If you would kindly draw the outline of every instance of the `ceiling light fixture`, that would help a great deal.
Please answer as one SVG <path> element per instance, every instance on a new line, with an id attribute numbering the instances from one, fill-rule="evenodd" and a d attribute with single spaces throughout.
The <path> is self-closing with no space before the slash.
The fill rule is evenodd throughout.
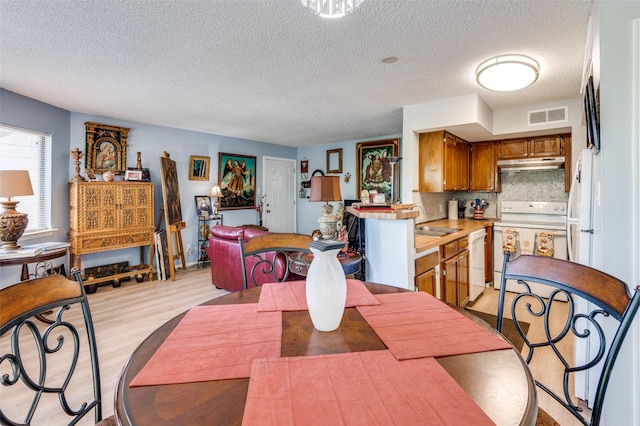
<path id="1" fill-rule="evenodd" d="M 362 4 L 365 0 L 301 0 L 302 4 L 309 9 L 315 14 L 324 18 L 340 18 L 352 12 Z"/>
<path id="2" fill-rule="evenodd" d="M 476 70 L 476 80 L 479 85 L 487 89 L 495 91 L 514 91 L 522 89 L 532 84 L 538 79 L 540 66 L 537 61 L 527 56 L 516 54 L 509 54 L 495 56 L 481 63 Z"/>

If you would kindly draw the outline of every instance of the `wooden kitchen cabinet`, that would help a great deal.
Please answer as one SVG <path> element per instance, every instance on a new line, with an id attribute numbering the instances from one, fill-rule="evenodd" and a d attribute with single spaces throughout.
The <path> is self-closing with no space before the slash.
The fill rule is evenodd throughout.
<path id="1" fill-rule="evenodd" d="M 441 290 L 441 298 L 444 302 L 459 306 L 464 306 L 469 300 L 470 295 L 469 266 L 468 237 L 464 237 L 441 246 L 442 269 Z"/>
<path id="2" fill-rule="evenodd" d="M 532 138 L 526 138 L 506 140 L 499 142 L 499 159 L 514 159 L 538 157 L 551 157 L 564 156 L 564 144 L 560 135 L 547 136 Z"/>
<path id="3" fill-rule="evenodd" d="M 427 292 L 437 298 L 437 272 L 439 261 L 439 252 L 436 251 L 415 260 L 415 275 L 414 284 L 417 290 Z"/>
<path id="4" fill-rule="evenodd" d="M 492 226 L 486 227 L 485 231 L 484 261 L 485 259 L 485 283 L 493 281 L 493 228 Z"/>
<path id="5" fill-rule="evenodd" d="M 70 210 L 70 229 L 69 233 L 70 251 L 70 267 L 81 269 L 81 256 L 85 254 L 139 246 L 141 250 L 140 265 L 132 268 L 130 275 L 147 272 L 151 281 L 153 272 L 152 264 L 154 245 L 154 184 L 143 182 L 71 182 L 69 186 Z M 120 277 L 118 275 L 92 279 L 94 284 Z M 143 255 L 145 246 L 149 246 L 149 262 L 145 265 Z"/>
<path id="6" fill-rule="evenodd" d="M 471 192 L 501 192 L 501 183 L 500 174 L 497 168 L 497 147 L 495 142 L 478 142 L 470 144 L 470 180 L 469 184 Z"/>
<path id="7" fill-rule="evenodd" d="M 467 191 L 469 187 L 469 143 L 447 132 L 441 131 L 421 134 L 419 138 L 419 192 Z"/>

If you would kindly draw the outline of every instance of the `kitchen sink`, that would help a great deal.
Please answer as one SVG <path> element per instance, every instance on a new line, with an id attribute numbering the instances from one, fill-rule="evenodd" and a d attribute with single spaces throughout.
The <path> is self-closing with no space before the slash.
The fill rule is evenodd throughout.
<path id="1" fill-rule="evenodd" d="M 421 225 L 417 225 L 416 228 L 415 233 L 419 235 L 429 236 L 434 237 L 442 237 L 460 230 L 459 228 L 437 227 L 433 226 Z"/>

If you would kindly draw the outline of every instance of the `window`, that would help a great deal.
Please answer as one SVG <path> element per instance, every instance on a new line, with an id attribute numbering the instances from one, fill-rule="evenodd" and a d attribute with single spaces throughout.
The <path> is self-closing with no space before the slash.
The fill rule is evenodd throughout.
<path id="1" fill-rule="evenodd" d="M 16 208 L 19 212 L 28 214 L 29 220 L 25 233 L 27 234 L 45 230 L 50 228 L 50 204 L 47 199 L 51 186 L 50 178 L 46 172 L 48 146 L 51 140 L 50 136 L 42 133 L 0 125 L 0 170 L 27 170 L 30 175 L 34 196 L 22 197 L 16 197 L 20 202 Z"/>

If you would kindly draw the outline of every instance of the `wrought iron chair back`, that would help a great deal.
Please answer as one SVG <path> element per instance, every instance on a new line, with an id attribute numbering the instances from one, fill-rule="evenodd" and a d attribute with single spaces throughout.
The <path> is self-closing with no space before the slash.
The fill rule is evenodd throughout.
<path id="1" fill-rule="evenodd" d="M 505 252 L 503 270 L 499 293 L 497 330 L 502 331 L 506 286 L 507 279 L 515 280 L 522 286 L 523 292 L 516 295 L 511 305 L 511 315 L 515 326 L 529 350 L 525 358 L 528 365 L 534 359 L 536 351 L 549 347 L 564 366 L 562 381 L 563 390 L 561 395 L 553 391 L 549 385 L 535 380 L 537 386 L 548 394 L 585 425 L 596 425 L 600 422 L 606 390 L 609 383 L 613 367 L 625 337 L 640 306 L 640 286 L 636 287 L 632 298 L 625 283 L 612 276 L 587 266 L 549 257 L 522 255 L 511 261 L 509 252 Z M 603 362 L 596 390 L 591 417 L 584 416 L 569 385 L 571 375 L 594 368 L 601 360 Z M 564 355 L 557 345 L 564 337 L 577 339 L 595 339 L 599 349 L 593 357 L 580 366 Z M 529 321 L 518 313 L 525 312 L 527 316 L 544 318 L 544 332 L 546 340 L 534 342 L 530 341 L 520 327 L 518 321 Z M 568 302 L 568 313 L 565 324 L 559 331 L 551 329 L 549 320 L 553 305 Z M 617 322 L 614 336 L 609 341 L 601 323 L 604 317 L 611 317 Z M 537 295 L 531 283 L 544 284 L 554 288 L 547 299 Z M 577 297 L 592 303 L 590 313 L 580 312 L 576 309 Z"/>
<path id="2" fill-rule="evenodd" d="M 94 410 L 96 424 L 102 420 L 102 407 L 97 347 L 93 324 L 87 298 L 79 272 L 72 272 L 75 281 L 60 275 L 53 275 L 21 282 L 0 290 L 0 352 L 1 384 L 12 392 L 31 392 L 29 407 L 0 406 L 0 424 L 30 424 L 36 422 L 60 423 L 56 418 L 36 419 L 39 403 L 50 394 L 56 396 L 62 412 L 69 417 L 69 424 L 75 424 L 87 414 Z M 91 364 L 92 391 L 87 390 L 80 394 L 73 387 L 87 382 L 78 378 L 85 362 Z M 49 311 L 53 311 L 53 319 L 49 320 Z M 88 352 L 88 357 L 80 354 L 84 351 Z M 79 308 L 83 314 L 78 318 Z M 56 370 L 55 378 L 51 373 Z"/>
<path id="3" fill-rule="evenodd" d="M 253 237 L 246 242 L 241 236 L 239 240 L 244 288 L 246 289 L 250 286 L 257 286 L 267 282 L 277 282 L 288 281 L 291 271 L 306 271 L 309 265 L 304 254 L 310 254 L 309 244 L 312 240 L 310 236 L 304 234 L 286 233 L 272 233 Z M 299 254 L 292 259 L 289 255 L 295 253 Z"/>

